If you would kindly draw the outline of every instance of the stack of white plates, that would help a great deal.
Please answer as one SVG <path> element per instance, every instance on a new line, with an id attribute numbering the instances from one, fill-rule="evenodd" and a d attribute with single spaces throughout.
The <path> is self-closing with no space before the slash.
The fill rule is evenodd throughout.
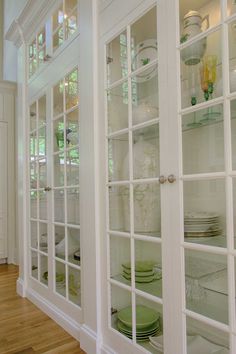
<path id="1" fill-rule="evenodd" d="M 139 261 L 135 262 L 135 281 L 138 283 L 147 283 L 152 282 L 152 281 L 157 279 L 161 279 L 161 271 L 159 272 L 154 271 L 154 262 L 148 261 Z M 128 262 L 122 264 L 123 271 L 122 274 L 125 279 L 130 280 L 131 280 L 131 264 L 132 263 Z"/>
<path id="2" fill-rule="evenodd" d="M 142 341 L 148 341 L 150 336 L 157 335 L 160 331 L 160 316 L 158 312 L 148 307 L 141 305 L 136 305 L 136 340 L 141 342 Z M 119 331 L 132 340 L 132 307 L 130 306 L 119 311 L 117 315 L 118 320 L 117 321 L 117 327 Z"/>
<path id="3" fill-rule="evenodd" d="M 215 213 L 205 212 L 189 212 L 185 214 L 184 219 L 184 236 L 187 237 L 207 237 L 218 236 L 222 234 L 222 230 L 220 226 L 220 217 L 219 215 Z"/>

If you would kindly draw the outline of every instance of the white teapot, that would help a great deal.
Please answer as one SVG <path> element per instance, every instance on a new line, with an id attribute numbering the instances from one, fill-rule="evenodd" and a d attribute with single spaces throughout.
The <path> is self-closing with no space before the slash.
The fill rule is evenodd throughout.
<path id="1" fill-rule="evenodd" d="M 182 43 L 186 42 L 189 39 L 201 33 L 202 31 L 202 25 L 206 20 L 206 26 L 205 30 L 209 28 L 209 14 L 202 18 L 202 17 L 198 11 L 190 11 L 184 16 L 183 25 L 183 32 L 180 41 Z M 206 48 L 206 38 L 204 38 L 199 41 L 187 47 L 181 51 L 181 57 L 183 61 L 184 61 L 186 65 L 195 65 L 199 63 L 205 52 Z"/>

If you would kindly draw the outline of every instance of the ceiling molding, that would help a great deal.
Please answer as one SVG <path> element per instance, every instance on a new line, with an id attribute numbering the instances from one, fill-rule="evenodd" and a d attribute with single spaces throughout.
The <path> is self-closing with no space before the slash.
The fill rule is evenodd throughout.
<path id="1" fill-rule="evenodd" d="M 32 0 L 28 0 L 24 8 L 17 19 L 14 20 L 7 31 L 5 37 L 5 39 L 13 42 L 18 49 L 24 42 L 28 43 L 31 38 L 32 34 L 39 30 L 39 26 L 42 25 L 45 19 L 51 12 L 55 6 L 60 3 L 60 0 L 42 0 L 38 1 Z"/>
<path id="2" fill-rule="evenodd" d="M 99 0 L 99 11 L 101 12 L 113 2 L 115 0 Z"/>

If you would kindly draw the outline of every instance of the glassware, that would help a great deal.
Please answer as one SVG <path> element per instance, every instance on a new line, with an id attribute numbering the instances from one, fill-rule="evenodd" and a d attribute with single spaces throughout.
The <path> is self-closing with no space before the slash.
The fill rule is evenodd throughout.
<path id="1" fill-rule="evenodd" d="M 189 88 L 191 99 L 191 105 L 193 106 L 197 104 L 197 95 L 196 88 L 197 84 L 196 75 L 196 69 L 197 65 L 192 65 L 190 66 L 188 65 L 189 74 L 188 75 Z M 187 124 L 188 127 L 190 128 L 194 128 L 198 127 L 202 125 L 201 123 L 196 121 L 196 112 L 194 112 L 193 115 L 193 122 Z"/>

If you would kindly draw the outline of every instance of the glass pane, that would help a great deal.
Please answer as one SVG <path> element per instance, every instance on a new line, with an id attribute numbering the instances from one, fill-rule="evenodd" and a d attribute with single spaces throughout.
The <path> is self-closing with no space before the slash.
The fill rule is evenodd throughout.
<path id="1" fill-rule="evenodd" d="M 68 16 L 77 5 L 78 0 L 65 0 L 65 15 L 67 15 Z"/>
<path id="2" fill-rule="evenodd" d="M 38 151 L 37 136 L 37 132 L 35 132 L 30 134 L 30 157 L 31 161 L 36 159 L 37 157 Z"/>
<path id="3" fill-rule="evenodd" d="M 79 144 L 79 113 L 78 109 L 73 110 L 73 111 L 66 115 L 66 139 L 67 147 L 71 147 Z"/>
<path id="4" fill-rule="evenodd" d="M 182 107 L 186 107 L 218 97 L 222 95 L 222 66 L 221 43 L 221 31 L 216 31 L 208 36 L 181 50 L 181 73 Z"/>
<path id="5" fill-rule="evenodd" d="M 62 117 L 58 119 L 54 121 L 53 121 L 54 139 L 54 150 L 55 152 L 59 150 L 64 150 L 65 143 L 64 134 L 64 118 Z"/>
<path id="6" fill-rule="evenodd" d="M 222 247 L 226 247 L 226 211 L 225 188 L 225 183 L 224 179 L 217 179 L 215 180 L 188 181 L 184 181 L 184 231 L 185 241 L 190 242 L 215 246 Z"/>
<path id="7" fill-rule="evenodd" d="M 43 284 L 48 285 L 48 257 L 43 255 L 40 255 L 40 280 Z"/>
<path id="8" fill-rule="evenodd" d="M 232 169 L 235 170 L 236 170 L 236 118 L 236 100 L 232 100 L 234 101 L 231 101 L 231 129 L 232 153 Z"/>
<path id="9" fill-rule="evenodd" d="M 33 59 L 36 55 L 36 40 L 34 40 L 29 46 L 29 59 Z"/>
<path id="10" fill-rule="evenodd" d="M 132 120 L 134 125 L 159 117 L 158 90 L 157 65 L 153 65 L 148 69 L 143 71 L 132 78 Z"/>
<path id="11" fill-rule="evenodd" d="M 60 153 L 53 156 L 54 160 L 54 186 L 64 186 L 64 168 L 65 162 L 64 157 L 64 153 Z"/>
<path id="12" fill-rule="evenodd" d="M 46 253 L 48 252 L 48 228 L 46 223 L 41 223 L 40 221 L 39 226 L 39 246 L 40 250 Z"/>
<path id="13" fill-rule="evenodd" d="M 122 237 L 110 236 L 110 277 L 122 283 L 129 285 L 131 285 L 130 258 L 130 250 L 131 252 L 130 244 L 130 240 L 131 239 Z"/>
<path id="14" fill-rule="evenodd" d="M 140 234 L 150 236 L 161 237 L 161 217 L 160 194 L 160 188 L 159 184 L 155 183 L 151 183 L 147 184 L 145 182 L 141 184 L 135 184 L 134 187 L 134 232 Z"/>
<path id="15" fill-rule="evenodd" d="M 184 0 L 180 0 L 180 32 L 181 34 L 180 39 L 180 43 L 183 43 L 197 35 L 207 30 L 207 29 L 217 25 L 221 20 L 221 15 L 220 0 L 208 1 L 210 0 L 205 0 L 194 2 L 189 3 L 188 1 Z"/>
<path id="16" fill-rule="evenodd" d="M 75 228 L 69 227 L 67 228 L 68 256 L 68 262 L 78 265 L 80 265 L 81 258 L 80 251 L 80 230 Z"/>
<path id="17" fill-rule="evenodd" d="M 56 285 L 56 292 L 63 296 L 64 297 L 66 297 L 66 278 L 65 265 L 62 263 L 58 261 L 55 262 L 56 266 L 56 275 L 55 279 Z"/>
<path id="18" fill-rule="evenodd" d="M 183 173 L 186 174 L 205 173 L 210 172 L 220 172 L 224 171 L 224 134 L 223 111 L 223 106 L 221 105 L 216 106 L 194 112 L 183 116 L 182 123 L 182 127 L 183 135 L 182 133 L 183 151 Z"/>
<path id="19" fill-rule="evenodd" d="M 131 304 L 131 293 L 128 291 L 118 287 L 119 286 L 111 285 L 111 326 L 115 329 L 119 331 L 124 335 L 126 336 L 126 333 L 122 331 L 121 327 L 123 323 L 121 320 L 122 320 L 122 310 L 127 309 L 127 311 L 132 313 Z"/>
<path id="20" fill-rule="evenodd" d="M 65 203 L 64 190 L 60 190 L 56 189 L 58 190 L 54 190 L 54 221 L 65 223 Z"/>
<path id="21" fill-rule="evenodd" d="M 115 137 L 111 139 L 109 139 L 108 144 L 108 165 L 109 177 L 109 181 L 126 180 L 130 179 L 129 178 L 129 143 L 128 134 L 124 134 Z"/>
<path id="22" fill-rule="evenodd" d="M 46 47 L 43 47 L 38 53 L 38 63 L 39 65 L 44 63 L 46 61 L 44 60 L 46 53 Z"/>
<path id="23" fill-rule="evenodd" d="M 47 220 L 47 195 L 45 191 L 40 191 L 39 194 L 39 219 L 43 220 Z"/>
<path id="24" fill-rule="evenodd" d="M 66 110 L 67 110 L 77 105 L 78 105 L 78 70 L 76 69 L 77 70 L 73 70 L 70 74 L 65 77 L 65 94 Z"/>
<path id="25" fill-rule="evenodd" d="M 43 188 L 46 187 L 47 181 L 47 163 L 45 159 L 41 159 L 41 161 L 40 159 L 38 163 L 39 169 L 39 188 Z"/>
<path id="26" fill-rule="evenodd" d="M 31 241 L 30 246 L 35 249 L 39 248 L 38 247 L 37 230 L 37 222 L 31 221 L 30 224 L 30 235 L 31 235 L 30 239 Z"/>
<path id="27" fill-rule="evenodd" d="M 80 202 L 79 189 L 78 189 L 72 188 L 74 189 L 67 189 L 67 222 L 68 224 L 72 224 L 79 225 L 80 223 Z"/>
<path id="28" fill-rule="evenodd" d="M 107 106 L 108 112 L 108 133 L 112 133 L 112 132 L 127 128 L 128 128 L 128 82 L 126 81 L 120 85 L 115 87 L 108 91 L 107 96 L 108 108 Z"/>
<path id="29" fill-rule="evenodd" d="M 32 277 L 38 280 L 38 253 L 33 251 L 31 253 L 31 273 Z"/>
<path id="30" fill-rule="evenodd" d="M 46 147 L 47 149 L 46 142 L 46 127 L 43 127 L 39 129 L 38 134 L 38 150 L 39 156 L 46 156 Z"/>
<path id="31" fill-rule="evenodd" d="M 110 186 L 109 189 L 109 220 L 110 230 L 125 231 L 129 232 L 130 228 L 130 198 L 129 187 L 130 186 L 127 185 L 123 186 Z"/>
<path id="32" fill-rule="evenodd" d="M 39 31 L 38 38 L 38 45 L 41 46 L 45 43 L 46 39 L 46 36 L 45 29 L 44 27 L 41 31 L 40 33 Z"/>
<path id="33" fill-rule="evenodd" d="M 149 11 L 131 26 L 131 42 L 132 70 L 138 69 L 148 64 L 157 59 L 157 30 L 156 11 L 156 7 L 155 7 Z"/>
<path id="34" fill-rule="evenodd" d="M 234 21 L 228 24 L 229 46 L 229 67 L 230 73 L 229 71 L 230 88 L 230 92 L 232 92 L 236 91 L 236 21 Z"/>
<path id="35" fill-rule="evenodd" d="M 128 75 L 127 52 L 127 36 L 126 31 L 124 31 L 107 45 L 107 78 L 108 86 L 114 82 Z"/>
<path id="36" fill-rule="evenodd" d="M 30 166 L 30 188 L 32 189 L 36 189 L 37 187 L 37 163 L 31 163 Z"/>
<path id="37" fill-rule="evenodd" d="M 64 16 L 63 10 L 63 6 L 62 5 L 54 12 L 53 17 L 53 31 L 55 31 L 55 30 L 59 25 L 63 24 Z"/>
<path id="38" fill-rule="evenodd" d="M 29 63 L 29 77 L 30 77 L 34 74 L 37 69 L 37 62 L 36 58 L 34 59 L 32 59 Z"/>
<path id="39" fill-rule="evenodd" d="M 199 353 L 207 347 L 209 353 L 217 353 L 228 354 L 229 344 L 229 336 L 227 333 L 203 323 L 191 318 L 187 317 L 187 354 L 191 354 L 195 348 Z"/>
<path id="40" fill-rule="evenodd" d="M 236 249 L 236 178 L 234 178 L 232 179 L 233 187 L 233 215 L 234 231 L 234 246 Z"/>
<path id="41" fill-rule="evenodd" d="M 157 354 L 159 353 L 157 349 L 155 345 L 153 346 L 154 341 L 159 344 L 158 349 L 161 348 L 160 352 L 162 353 L 164 352 L 163 343 L 163 339 L 162 335 L 163 331 L 163 321 L 162 306 L 156 303 L 146 299 L 140 296 L 136 296 L 136 339 L 137 343 L 145 348 L 149 352 Z M 145 312 L 146 316 L 145 322 L 143 318 L 143 313 Z"/>
<path id="42" fill-rule="evenodd" d="M 232 15 L 233 14 L 236 12 L 236 1 L 234 0 L 228 0 L 227 12 L 228 16 Z"/>
<path id="43" fill-rule="evenodd" d="M 62 79 L 55 87 L 54 85 L 53 92 L 53 115 L 54 117 L 63 112 L 63 96 L 64 84 Z"/>
<path id="44" fill-rule="evenodd" d="M 34 130 L 38 127 L 36 125 L 37 123 L 36 116 L 37 118 L 36 107 L 36 102 L 34 103 L 30 106 L 30 131 Z"/>
<path id="45" fill-rule="evenodd" d="M 59 258 L 65 259 L 65 227 L 63 226 L 55 225 L 54 228 L 54 232 L 55 250 L 55 256 Z"/>
<path id="46" fill-rule="evenodd" d="M 159 125 L 154 125 L 149 127 L 137 130 L 134 131 L 133 136 L 133 169 L 134 179 L 159 177 L 159 170 Z"/>
<path id="47" fill-rule="evenodd" d="M 64 36 L 63 27 L 59 27 L 59 29 L 57 30 L 53 36 L 53 51 L 54 51 L 62 44 L 64 40 Z"/>
<path id="48" fill-rule="evenodd" d="M 79 306 L 81 306 L 81 292 L 80 288 L 81 288 L 80 274 L 80 270 L 78 270 L 72 267 L 68 266 L 68 281 L 69 299 L 70 301 Z"/>
<path id="49" fill-rule="evenodd" d="M 38 112 L 39 126 L 46 125 L 46 97 L 45 95 L 39 99 L 38 104 Z"/>
<path id="50" fill-rule="evenodd" d="M 65 33 L 66 39 L 70 37 L 76 30 L 77 26 L 77 7 L 70 15 L 67 19 L 66 17 L 65 26 Z"/>
<path id="51" fill-rule="evenodd" d="M 38 215 L 37 217 L 37 211 L 38 207 L 37 206 L 37 192 L 35 191 L 31 191 L 30 194 L 30 217 L 36 219 L 37 219 Z"/>
<path id="52" fill-rule="evenodd" d="M 79 172 L 80 158 L 79 149 L 77 148 L 78 149 L 73 149 L 68 151 L 67 153 L 66 170 L 67 182 L 67 186 L 78 185 L 79 183 Z"/>
<path id="53" fill-rule="evenodd" d="M 135 240 L 135 284 L 136 288 L 142 291 L 161 298 L 162 296 L 162 282 L 161 249 L 161 245 L 157 243 Z M 130 274 L 130 268 L 129 271 Z"/>
<path id="54" fill-rule="evenodd" d="M 217 255 L 208 253 L 188 250 L 185 250 L 185 275 L 186 297 L 186 308 L 193 311 L 220 322 L 228 323 L 228 296 L 227 273 L 227 256 Z"/>

